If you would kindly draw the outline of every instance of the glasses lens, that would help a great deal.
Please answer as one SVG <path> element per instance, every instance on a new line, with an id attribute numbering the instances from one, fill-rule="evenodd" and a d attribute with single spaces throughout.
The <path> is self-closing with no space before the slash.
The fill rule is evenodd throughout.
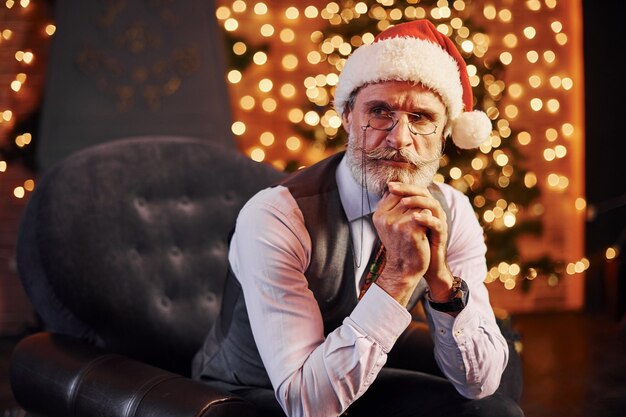
<path id="1" fill-rule="evenodd" d="M 409 117 L 409 129 L 413 134 L 428 135 L 435 133 L 437 128 L 435 124 L 413 113 L 406 113 Z M 377 130 L 390 131 L 396 126 L 398 120 L 396 114 L 376 114 L 368 122 L 369 127 Z"/>
<path id="2" fill-rule="evenodd" d="M 429 121 L 420 119 L 421 120 L 412 121 L 410 125 L 413 132 L 417 134 L 424 135 L 430 135 L 436 131 L 436 125 Z"/>
<path id="3" fill-rule="evenodd" d="M 372 128 L 379 130 L 389 130 L 393 128 L 394 122 L 393 118 L 389 115 L 376 115 L 370 119 L 369 124 Z"/>

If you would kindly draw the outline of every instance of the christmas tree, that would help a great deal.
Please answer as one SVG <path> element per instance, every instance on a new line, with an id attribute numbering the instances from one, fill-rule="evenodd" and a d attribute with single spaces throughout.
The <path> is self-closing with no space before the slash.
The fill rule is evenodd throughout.
<path id="1" fill-rule="evenodd" d="M 327 23 L 326 27 L 311 34 L 311 39 L 316 45 L 315 58 L 320 75 L 307 77 L 305 84 L 307 100 L 299 105 L 305 115 L 314 114 L 315 124 L 306 117 L 292 126 L 300 138 L 308 141 L 310 145 L 322 150 L 319 155 L 337 150 L 344 146 L 346 139 L 340 120 L 331 104 L 335 86 L 346 59 L 353 50 L 366 43 L 372 42 L 375 36 L 390 25 L 421 18 L 431 18 L 439 30 L 453 39 L 466 60 L 474 89 L 475 107 L 486 111 L 493 122 L 494 127 L 490 140 L 476 150 L 460 150 L 448 139 L 436 181 L 448 183 L 465 193 L 469 198 L 485 231 L 488 249 L 487 260 L 490 271 L 487 282 L 499 280 L 509 289 L 516 287 L 527 288 L 533 279 L 539 276 L 553 278 L 565 272 L 564 263 L 547 256 L 529 258 L 520 254 L 520 238 L 527 235 L 540 236 L 543 229 L 540 211 L 534 209 L 542 195 L 536 175 L 525 167 L 526 157 L 518 145 L 527 139 L 521 128 L 513 129 L 499 107 L 506 93 L 506 66 L 496 57 L 488 57 L 489 42 L 487 29 L 476 23 L 472 15 L 471 2 L 412 0 L 401 2 L 391 0 L 345 1 L 338 3 L 331 2 L 321 12 L 321 16 Z M 245 74 L 257 53 L 270 54 L 271 42 L 257 39 L 251 42 L 228 30 L 223 30 L 230 69 Z M 11 141 L 3 144 L 0 152 L 6 160 L 21 159 L 31 166 L 34 147 Z M 15 124 L 13 136 L 34 131 L 31 121 L 37 119 L 36 114 Z M 299 153 L 290 153 L 282 167 L 287 171 L 292 171 L 303 165 Z"/>
<path id="2" fill-rule="evenodd" d="M 324 148 L 340 148 L 346 143 L 346 133 L 339 126 L 338 117 L 330 105 L 335 83 L 348 55 L 361 45 L 372 42 L 375 35 L 389 26 L 428 16 L 435 16 L 438 30 L 452 38 L 466 60 L 474 89 L 475 107 L 486 110 L 495 125 L 490 139 L 477 150 L 459 150 L 448 137 L 436 182 L 447 182 L 468 196 L 483 227 L 488 248 L 487 261 L 490 271 L 487 283 L 499 279 L 508 289 L 518 285 L 527 290 L 533 278 L 561 273 L 563 263 L 544 256 L 532 259 L 521 259 L 518 238 L 529 234 L 539 236 L 542 232 L 542 223 L 539 214 L 530 209 L 540 195 L 535 175 L 524 168 L 525 157 L 513 139 L 522 132 L 513 131 L 497 107 L 505 92 L 505 67 L 498 59 L 485 59 L 488 43 L 484 28 L 474 24 L 465 3 L 455 2 L 455 8 L 448 8 L 448 1 L 408 1 L 402 6 L 393 1 L 346 1 L 338 5 L 335 14 L 328 19 L 329 24 L 326 29 L 315 33 L 321 65 L 327 64 L 329 73 L 322 82 L 311 82 L 305 112 L 315 111 L 319 116 L 320 123 L 313 126 L 304 122 L 295 127 L 301 136 Z M 291 161 L 287 168 L 292 169 L 301 165 L 296 161 Z"/>

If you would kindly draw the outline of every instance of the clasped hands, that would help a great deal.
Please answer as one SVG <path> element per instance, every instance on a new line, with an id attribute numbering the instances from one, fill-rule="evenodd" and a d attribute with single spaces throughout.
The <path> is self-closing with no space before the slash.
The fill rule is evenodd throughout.
<path id="1" fill-rule="evenodd" d="M 398 182 L 390 182 L 373 216 L 373 221 L 379 237 L 386 249 L 386 265 L 377 281 L 378 285 L 405 307 L 419 282 L 424 277 L 430 289 L 430 296 L 433 300 L 444 302 L 449 300 L 453 278 L 446 262 L 446 248 L 448 236 L 446 214 L 437 200 L 426 187 Z"/>

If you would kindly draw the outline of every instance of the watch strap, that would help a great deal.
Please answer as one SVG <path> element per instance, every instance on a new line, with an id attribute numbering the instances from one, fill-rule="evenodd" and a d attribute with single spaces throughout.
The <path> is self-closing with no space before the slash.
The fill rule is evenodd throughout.
<path id="1" fill-rule="evenodd" d="M 429 291 L 426 291 L 426 297 L 431 307 L 435 310 L 443 312 L 460 312 L 466 306 L 469 294 L 469 289 L 465 281 L 458 277 L 454 277 L 453 284 L 449 301 L 445 302 L 436 302 L 431 299 Z"/>

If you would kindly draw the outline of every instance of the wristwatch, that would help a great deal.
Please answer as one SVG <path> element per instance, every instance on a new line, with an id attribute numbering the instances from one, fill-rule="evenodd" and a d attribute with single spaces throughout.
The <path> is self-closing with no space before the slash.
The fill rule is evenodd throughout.
<path id="1" fill-rule="evenodd" d="M 460 312 L 466 306 L 469 294 L 469 289 L 465 281 L 458 277 L 454 276 L 450 296 L 450 300 L 446 302 L 436 302 L 431 299 L 429 290 L 426 291 L 426 296 L 431 307 L 435 310 L 443 312 Z"/>

